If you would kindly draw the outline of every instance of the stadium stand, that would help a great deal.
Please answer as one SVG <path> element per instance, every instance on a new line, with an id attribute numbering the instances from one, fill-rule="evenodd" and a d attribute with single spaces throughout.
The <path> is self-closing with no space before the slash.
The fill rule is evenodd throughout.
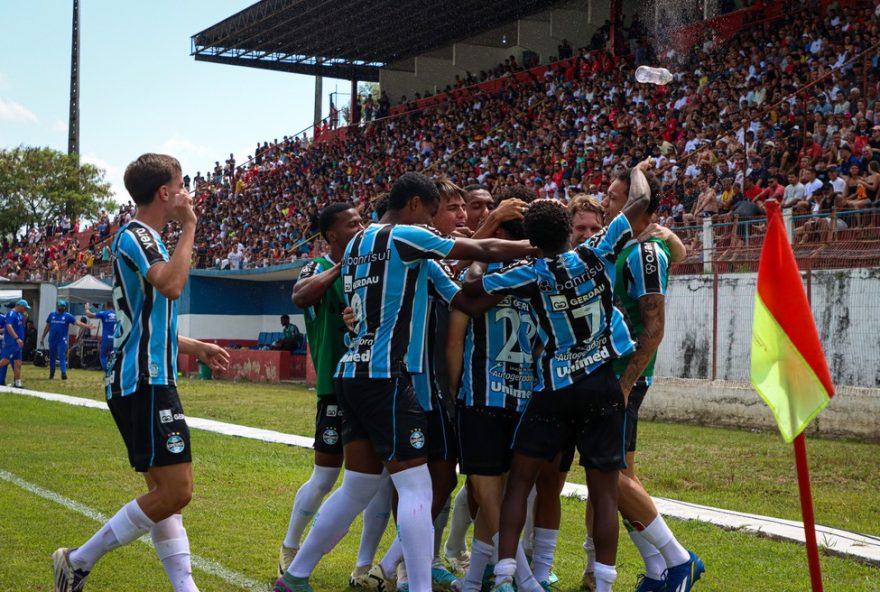
<path id="1" fill-rule="evenodd" d="M 601 197 L 615 173 L 653 155 L 665 188 L 660 217 L 687 241 L 694 265 L 708 256 L 720 260 L 756 259 L 760 246 L 764 200 L 775 195 L 792 213 L 799 256 L 830 259 L 843 266 L 876 261 L 880 243 L 880 115 L 875 111 L 880 83 L 880 60 L 872 44 L 878 37 L 880 3 L 840 3 L 822 16 L 799 2 L 758 4 L 709 21 L 677 29 L 668 35 L 669 43 L 655 55 L 648 32 L 637 19 L 630 19 L 619 56 L 595 48 L 558 48 L 567 58 L 525 70 L 514 59 L 456 84 L 446 92 L 391 105 L 387 97 L 363 99 L 364 122 L 331 130 L 326 119 L 309 141 L 304 134 L 260 144 L 246 162 L 237 167 L 233 158 L 194 178 L 194 193 L 200 218 L 195 266 L 210 268 L 264 267 L 311 256 L 324 248 L 317 236 L 317 211 L 328 202 L 349 200 L 363 209 L 399 175 L 411 169 L 449 178 L 461 185 L 484 183 L 494 192 L 509 184 L 526 183 L 544 197 L 564 200 L 584 191 Z M 91 234 L 33 234 L 5 247 L 0 273 L 12 277 L 72 277 L 85 271 L 101 272 L 101 229 L 112 229 L 107 219 L 90 247 Z M 667 66 L 676 76 L 665 88 L 640 85 L 633 80 L 634 68 L 645 63 Z M 704 243 L 703 218 L 710 219 L 714 231 L 711 254 Z M 168 243 L 175 243 L 174 228 L 166 229 Z"/>

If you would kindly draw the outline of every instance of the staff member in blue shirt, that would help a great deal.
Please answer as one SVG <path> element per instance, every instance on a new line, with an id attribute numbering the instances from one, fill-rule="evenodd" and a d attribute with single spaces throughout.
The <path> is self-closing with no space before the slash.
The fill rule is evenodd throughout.
<path id="1" fill-rule="evenodd" d="M 59 360 L 62 380 L 67 380 L 67 364 L 69 328 L 72 324 L 83 328 L 92 329 L 89 325 L 80 321 L 67 311 L 67 303 L 63 300 L 59 300 L 56 305 L 56 311 L 49 313 L 41 339 L 41 344 L 45 344 L 47 332 L 49 336 L 49 380 L 54 378 L 57 357 Z"/>
<path id="2" fill-rule="evenodd" d="M 91 319 L 99 319 L 102 325 L 100 351 L 99 356 L 102 370 L 106 372 L 108 356 L 113 349 L 113 345 L 116 328 L 116 313 L 112 302 L 104 303 L 104 309 L 95 313 L 91 312 L 89 303 L 85 303 L 85 315 Z"/>
<path id="3" fill-rule="evenodd" d="M 31 308 L 26 299 L 19 299 L 5 317 L 5 326 L 6 334 L 4 338 L 3 352 L 0 356 L 0 385 L 5 385 L 6 369 L 12 362 L 14 375 L 14 387 L 22 388 L 21 377 L 22 351 L 25 332 L 25 325 L 26 311 Z"/>

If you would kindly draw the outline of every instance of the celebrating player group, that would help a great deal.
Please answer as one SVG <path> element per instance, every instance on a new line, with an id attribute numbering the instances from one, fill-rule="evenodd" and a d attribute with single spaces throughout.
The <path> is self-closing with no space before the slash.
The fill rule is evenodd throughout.
<path id="1" fill-rule="evenodd" d="M 663 335 L 668 265 L 684 257 L 684 247 L 672 232 L 651 222 L 658 200 L 658 184 L 648 160 L 615 179 L 601 203 L 589 196 L 576 196 L 567 206 L 555 200 L 538 200 L 527 187 L 508 187 L 493 197 L 482 185 L 460 188 L 449 181 L 407 172 L 364 214 L 354 204 L 334 203 L 319 213 L 319 226 L 330 252 L 304 266 L 291 298 L 305 311 L 308 342 L 317 375 L 314 469 L 294 495 L 289 527 L 281 545 L 275 592 L 311 592 L 310 576 L 363 512 L 363 530 L 349 585 L 382 592 L 446 590 L 539 592 L 557 587 L 552 569 L 561 515 L 560 492 L 577 453 L 587 479 L 589 498 L 584 511 L 585 559 L 582 590 L 609 592 L 617 576 L 618 513 L 645 562 L 637 591 L 688 592 L 704 571 L 703 562 L 677 541 L 634 472 L 638 411 L 650 386 L 655 355 Z M 229 357 L 221 348 L 177 335 L 177 300 L 186 282 L 197 220 L 176 159 L 148 153 L 127 167 L 125 181 L 139 212 L 114 240 L 114 294 L 117 328 L 107 367 L 108 402 L 134 468 L 145 475 L 148 493 L 128 503 L 90 539 L 76 549 L 60 548 L 54 555 L 56 592 L 82 591 L 90 571 L 102 555 L 149 532 L 176 592 L 194 592 L 189 544 L 180 513 L 192 495 L 191 440 L 175 386 L 177 351 L 191 352 L 213 368 L 224 368 Z M 172 256 L 168 253 L 157 230 L 176 219 L 182 229 Z M 392 516 L 397 528 L 392 545 L 376 560 L 380 541 Z M 467 482 L 454 497 L 458 469 Z M 468 553 L 465 535 L 473 521 L 473 536 Z M 344 468 L 341 485 L 326 498 Z M 451 516 L 450 533 L 443 546 L 443 534 Z"/>

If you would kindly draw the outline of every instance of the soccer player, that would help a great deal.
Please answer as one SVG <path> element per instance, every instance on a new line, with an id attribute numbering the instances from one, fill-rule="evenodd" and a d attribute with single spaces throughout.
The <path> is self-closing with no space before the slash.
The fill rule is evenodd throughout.
<path id="1" fill-rule="evenodd" d="M 104 308 L 96 313 L 92 312 L 88 303 L 85 304 L 85 315 L 89 318 L 101 320 L 101 341 L 99 355 L 101 367 L 105 373 L 107 370 L 107 364 L 109 355 L 113 348 L 113 342 L 117 323 L 116 318 L 116 313 L 112 301 L 104 304 Z"/>
<path id="2" fill-rule="evenodd" d="M 67 311 L 67 302 L 59 299 L 56 304 L 56 311 L 49 313 L 41 339 L 41 344 L 45 344 L 47 332 L 49 336 L 49 379 L 54 379 L 57 356 L 60 366 L 62 380 L 67 380 L 68 335 L 70 325 L 74 324 L 79 327 L 91 330 L 90 326 L 77 319 Z"/>
<path id="3" fill-rule="evenodd" d="M 356 331 L 337 369 L 339 403 L 343 411 L 342 434 L 346 470 L 341 487 L 320 507 L 317 518 L 286 574 L 275 583 L 275 592 L 311 592 L 308 578 L 323 555 L 331 549 L 347 531 L 353 519 L 367 506 L 379 485 L 383 465 L 388 470 L 398 494 L 398 526 L 411 592 L 431 591 L 432 535 L 432 490 L 425 449 L 427 421 L 413 391 L 411 375 L 423 372 L 427 313 L 428 260 L 441 258 L 495 261 L 507 260 L 528 254 L 533 250 L 523 241 L 451 239 L 418 224 L 428 224 L 439 208 L 439 194 L 433 182 L 422 174 L 408 172 L 396 181 L 389 195 L 388 208 L 381 224 L 372 224 L 350 242 L 343 258 L 341 273 L 348 303 L 354 311 Z M 452 297 L 453 306 L 461 295 Z"/>
<path id="4" fill-rule="evenodd" d="M 578 245 L 603 229 L 604 213 L 602 205 L 596 198 L 585 194 L 574 195 L 567 207 L 572 219 L 572 225 L 571 244 Z M 614 216 L 609 216 L 609 221 Z"/>
<path id="5" fill-rule="evenodd" d="M 510 465 L 510 445 L 518 418 L 531 395 L 534 384 L 533 347 L 536 341 L 537 327 L 530 313 L 529 301 L 510 296 L 496 299 L 497 303 L 484 314 L 471 320 L 460 312 L 454 311 L 450 317 L 448 356 L 450 391 L 457 396 L 457 423 L 460 451 L 461 472 L 468 476 L 471 489 L 479 507 L 476 518 L 470 565 L 466 573 L 463 591 L 478 591 L 482 588 L 484 572 L 491 561 L 496 545 L 505 475 Z M 519 187 L 508 189 L 497 197 L 498 212 L 508 200 L 518 200 L 524 205 L 536 199 L 531 191 Z M 512 220 L 501 224 L 496 233 L 497 238 L 511 240 L 524 239 L 521 220 Z M 523 577 L 516 580 L 520 590 L 541 589 L 530 573 L 528 563 L 522 554 L 518 567 Z M 505 263 L 475 263 L 470 266 L 490 271 L 505 268 Z"/>
<path id="6" fill-rule="evenodd" d="M 351 203 L 334 203 L 323 209 L 318 218 L 320 232 L 330 247 L 329 255 L 315 258 L 302 269 L 292 295 L 293 303 L 304 309 L 310 354 L 316 370 L 317 412 L 316 416 L 314 468 L 309 480 L 301 485 L 295 496 L 286 537 L 281 546 L 279 560 L 279 576 L 284 574 L 299 549 L 304 530 L 337 480 L 343 461 L 341 434 L 341 412 L 334 388 L 334 374 L 336 365 L 345 351 L 344 339 L 346 331 L 341 315 L 345 304 L 340 268 L 346 245 L 363 227 L 361 216 Z M 377 548 L 388 522 L 390 510 L 390 480 L 386 478 L 384 484 L 364 513 L 364 527 L 356 567 L 350 579 L 351 585 L 362 585 L 362 580 L 370 569 Z"/>
<path id="7" fill-rule="evenodd" d="M 124 174 L 124 184 L 138 208 L 135 218 L 119 230 L 113 242 L 113 295 L 120 325 L 106 380 L 108 406 L 125 443 L 131 465 L 145 476 L 148 492 L 125 505 L 83 545 L 75 549 L 59 548 L 54 553 L 54 592 L 74 592 L 82 589 L 93 565 L 105 554 L 149 533 L 175 592 L 198 592 L 191 571 L 189 543 L 180 513 L 192 496 L 192 470 L 189 432 L 176 388 L 178 351 L 195 355 L 199 360 L 217 370 L 225 369 L 229 355 L 218 346 L 177 335 L 177 302 L 188 278 L 197 221 L 189 194 L 185 190 L 179 162 L 171 156 L 146 153 L 130 164 Z M 180 223 L 181 231 L 173 256 L 169 255 L 158 232 L 174 219 Z"/>
<path id="8" fill-rule="evenodd" d="M 537 319 L 542 344 L 536 389 L 517 426 L 513 444 L 514 453 L 501 513 L 499 559 L 495 569 L 495 590 L 512 592 L 518 539 L 524 523 L 527 498 L 543 466 L 550 460 L 558 466 L 565 444 L 574 437 L 595 506 L 596 575 L 599 592 L 609 592 L 616 576 L 617 514 L 617 480 L 624 461 L 622 451 L 626 401 L 610 363 L 615 358 L 632 352 L 635 347 L 622 315 L 613 302 L 614 260 L 634 233 L 643 231 L 642 214 L 656 207 L 656 192 L 651 192 L 640 169 L 633 170 L 638 181 L 623 212 L 605 230 L 572 250 L 570 242 L 571 224 L 568 212 L 557 201 L 534 201 L 524 219 L 524 230 L 530 242 L 541 250 L 544 257 L 519 263 L 481 277 L 469 277 L 465 283 L 466 293 L 477 296 L 487 293 L 527 298 Z"/>
<path id="9" fill-rule="evenodd" d="M 645 573 L 638 582 L 637 592 L 667 591 L 688 592 L 705 569 L 701 559 L 684 548 L 674 536 L 635 473 L 634 457 L 637 438 L 638 412 L 651 383 L 656 354 L 664 333 L 665 300 L 669 262 L 685 258 L 684 247 L 674 234 L 661 227 L 655 236 L 642 242 L 629 241 L 617 259 L 615 294 L 620 300 L 639 345 L 635 353 L 613 360 L 614 369 L 624 393 L 629 395 L 626 411 L 626 466 L 620 473 L 618 503 L 624 525 L 645 563 Z M 621 174 L 611 184 L 602 205 L 609 219 L 617 215 L 624 206 L 630 187 L 630 177 Z M 588 562 L 584 575 L 584 589 L 591 590 L 592 576 L 589 556 L 593 546 L 590 536 L 590 503 L 587 516 L 588 535 L 584 546 L 588 553 Z"/>
<path id="10" fill-rule="evenodd" d="M 22 388 L 21 373 L 23 348 L 25 333 L 26 312 L 31 308 L 26 299 L 19 299 L 7 313 L 5 317 L 5 333 L 2 355 L 0 355 L 0 369 L 2 380 L 1 384 L 5 384 L 7 366 L 12 364 L 14 380 L 13 387 Z"/>
<path id="11" fill-rule="evenodd" d="M 448 306 L 459 289 L 454 280 L 454 272 L 447 262 L 431 261 L 427 263 L 429 285 L 427 315 L 428 325 L 423 372 L 411 376 L 415 395 L 427 418 L 426 447 L 427 462 L 432 484 L 432 516 L 434 520 L 434 549 L 431 573 L 434 590 L 448 590 L 459 586 L 458 580 L 444 565 L 440 556 L 442 535 L 449 517 L 450 495 L 457 482 L 456 468 L 457 454 L 456 439 L 449 416 L 445 394 L 449 385 L 444 378 L 446 358 L 437 356 L 437 352 L 445 352 L 448 321 Z M 466 225 L 464 191 L 446 178 L 435 182 L 439 195 L 439 207 L 431 222 L 434 229 L 445 235 L 451 235 Z M 397 590 L 406 590 L 407 579 L 400 542 L 396 539 L 378 566 L 381 571 L 374 572 L 378 579 L 389 579 L 397 566 Z"/>

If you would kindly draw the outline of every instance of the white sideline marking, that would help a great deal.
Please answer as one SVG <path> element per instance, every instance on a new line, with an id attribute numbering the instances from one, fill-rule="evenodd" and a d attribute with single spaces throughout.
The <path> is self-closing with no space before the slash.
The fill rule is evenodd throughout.
<path id="1" fill-rule="evenodd" d="M 26 481 L 7 471 L 0 469 L 0 478 L 44 499 L 54 502 L 66 508 L 102 524 L 108 521 L 109 517 L 80 503 L 52 491 Z M 257 592 L 262 592 L 266 591 L 266 585 L 262 584 L 209 559 L 193 554 L 191 558 L 192 566 L 208 574 L 219 578 L 240 588 Z M 152 541 L 149 536 L 145 535 L 138 540 L 154 549 Z"/>
<path id="2" fill-rule="evenodd" d="M 663 515 L 682 520 L 700 521 L 731 530 L 739 530 L 782 541 L 805 543 L 803 526 L 800 522 L 727 510 L 664 498 L 654 497 L 658 509 Z M 880 537 L 861 534 L 816 524 L 818 542 L 829 554 L 850 558 L 880 567 Z M 188 426 L 211 432 L 300 447 L 311 448 L 314 440 L 311 438 L 205 419 L 187 417 Z M 78 406 L 107 410 L 105 402 L 64 395 L 0 386 L 0 393 L 17 394 Z M 587 486 L 568 482 L 563 486 L 562 495 L 584 500 L 587 496 Z"/>

